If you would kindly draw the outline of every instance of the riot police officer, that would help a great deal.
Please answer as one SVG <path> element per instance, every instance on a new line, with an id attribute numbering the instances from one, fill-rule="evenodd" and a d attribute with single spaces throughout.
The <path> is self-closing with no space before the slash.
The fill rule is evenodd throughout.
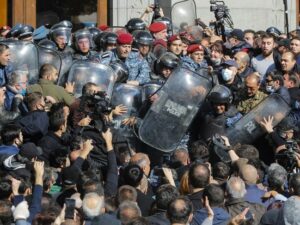
<path id="1" fill-rule="evenodd" d="M 237 111 L 235 106 L 231 104 L 233 98 L 230 89 L 222 85 L 216 85 L 209 94 L 208 99 L 210 104 L 210 108 L 207 113 L 204 113 L 203 117 L 204 123 L 200 123 L 203 125 L 203 129 L 200 129 L 203 131 L 200 135 L 203 140 L 206 141 L 212 137 L 215 133 L 223 134 L 225 133 L 225 129 L 232 126 L 238 120 L 243 116 Z"/>
<path id="2" fill-rule="evenodd" d="M 156 59 L 155 55 L 151 52 L 151 50 L 153 43 L 153 38 L 149 31 L 139 31 L 135 37 L 135 40 L 136 46 L 140 52 L 141 54 L 148 63 L 150 68 L 152 68 L 153 64 Z"/>
<path id="3" fill-rule="evenodd" d="M 92 36 L 88 29 L 82 29 L 75 32 L 74 37 L 74 44 L 76 52 L 75 53 L 73 56 L 73 59 L 78 59 L 85 60 L 92 59 L 96 54 L 96 52 L 91 50 L 92 46 Z"/>
<path id="4" fill-rule="evenodd" d="M 154 80 L 161 84 L 165 83 L 165 82 L 168 78 L 172 72 L 179 64 L 179 59 L 176 55 L 172 54 L 174 53 L 166 52 L 154 62 L 154 71 L 156 75 L 152 75 L 152 80 Z"/>
<path id="5" fill-rule="evenodd" d="M 133 39 L 130 34 L 123 33 L 118 36 L 117 43 L 117 48 L 103 53 L 99 57 L 99 61 L 104 64 L 108 65 L 113 62 L 119 60 L 124 61 L 129 71 L 129 75 L 127 83 L 135 85 L 142 85 L 150 81 L 150 74 L 151 70 L 146 60 L 142 56 L 139 52 L 132 51 L 132 45 Z"/>
<path id="6" fill-rule="evenodd" d="M 62 53 L 72 53 L 74 52 L 72 48 L 68 46 L 69 40 L 70 42 L 71 32 L 71 28 L 62 26 L 63 25 L 55 25 L 50 29 L 49 34 L 50 40 L 52 40 L 57 46 L 57 50 Z"/>

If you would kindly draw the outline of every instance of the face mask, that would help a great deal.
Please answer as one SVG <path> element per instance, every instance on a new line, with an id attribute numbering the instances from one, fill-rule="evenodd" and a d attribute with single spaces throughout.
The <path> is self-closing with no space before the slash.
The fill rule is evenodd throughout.
<path id="1" fill-rule="evenodd" d="M 211 59 L 212 64 L 215 66 L 217 66 L 221 64 L 221 59 L 220 58 L 218 59 Z"/>
<path id="2" fill-rule="evenodd" d="M 232 79 L 233 72 L 231 70 L 227 69 L 223 69 L 222 72 L 222 77 L 225 82 L 226 82 Z"/>
<path id="3" fill-rule="evenodd" d="M 274 87 L 272 86 L 268 86 L 270 85 L 266 86 L 266 91 L 269 93 L 274 93 L 275 91 Z"/>
<path id="4" fill-rule="evenodd" d="M 19 95 L 20 94 L 23 96 L 27 95 L 26 94 L 26 89 L 23 89 L 19 91 Z"/>

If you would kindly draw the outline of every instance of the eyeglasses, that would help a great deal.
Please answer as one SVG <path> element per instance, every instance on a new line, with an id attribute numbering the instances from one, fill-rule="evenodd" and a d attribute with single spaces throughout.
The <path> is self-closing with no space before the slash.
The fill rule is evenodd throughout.
<path id="1" fill-rule="evenodd" d="M 270 80 L 266 79 L 266 83 L 270 83 L 274 80 Z"/>

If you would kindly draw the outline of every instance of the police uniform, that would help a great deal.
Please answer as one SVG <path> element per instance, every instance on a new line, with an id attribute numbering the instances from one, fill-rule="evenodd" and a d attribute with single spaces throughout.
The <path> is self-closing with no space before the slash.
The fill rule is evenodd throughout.
<path id="1" fill-rule="evenodd" d="M 197 63 L 188 56 L 184 56 L 181 58 L 182 64 L 182 66 L 189 69 L 193 71 L 196 71 L 202 68 L 207 68 L 208 66 L 207 62 L 205 61 L 207 60 L 203 60 L 201 63 Z"/>
<path id="2" fill-rule="evenodd" d="M 150 73 L 151 71 L 147 61 L 144 59 L 140 53 L 135 51 L 131 51 L 128 56 L 125 60 L 125 63 L 128 68 L 129 74 L 128 81 L 133 80 L 138 81 L 140 85 L 150 82 Z M 100 53 L 99 59 L 100 63 L 107 65 L 108 65 L 113 62 L 120 60 L 118 56 L 116 48 L 111 51 L 108 51 L 101 54 Z"/>
<path id="3" fill-rule="evenodd" d="M 245 114 L 247 113 L 261 102 L 261 101 L 267 97 L 268 96 L 264 93 L 260 91 L 257 91 L 255 95 L 252 97 L 248 97 L 248 96 L 246 92 L 243 92 L 240 98 L 240 102 L 238 103 L 237 108 L 240 113 Z"/>
<path id="4" fill-rule="evenodd" d="M 89 51 L 87 55 L 86 53 L 85 55 L 81 53 L 77 52 L 78 53 L 73 54 L 73 60 L 93 60 L 97 54 L 97 52 L 93 51 Z"/>

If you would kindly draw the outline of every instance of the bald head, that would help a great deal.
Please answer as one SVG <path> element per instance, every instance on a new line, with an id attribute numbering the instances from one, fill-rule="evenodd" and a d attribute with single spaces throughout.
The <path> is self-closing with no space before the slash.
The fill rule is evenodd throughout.
<path id="1" fill-rule="evenodd" d="M 248 96 L 250 97 L 254 96 L 257 92 L 259 88 L 260 84 L 260 77 L 258 73 L 254 73 L 250 74 L 246 77 L 245 82 L 245 86 L 247 93 Z"/>
<path id="2" fill-rule="evenodd" d="M 242 179 L 243 179 L 245 183 L 250 184 L 256 184 L 258 177 L 259 177 L 256 169 L 254 166 L 246 164 L 247 165 L 242 166 L 242 168 L 240 170 L 240 175 Z"/>
<path id="3" fill-rule="evenodd" d="M 82 203 L 83 209 L 84 214 L 88 217 L 91 218 L 95 217 L 103 213 L 104 205 L 104 197 L 102 196 L 100 196 L 96 193 L 92 192 L 85 195 L 85 196 Z"/>
<path id="4" fill-rule="evenodd" d="M 238 72 L 240 73 L 244 71 L 247 67 L 249 65 L 250 59 L 249 55 L 246 52 L 240 51 L 241 52 L 237 52 L 234 56 L 234 58 L 238 65 Z"/>

